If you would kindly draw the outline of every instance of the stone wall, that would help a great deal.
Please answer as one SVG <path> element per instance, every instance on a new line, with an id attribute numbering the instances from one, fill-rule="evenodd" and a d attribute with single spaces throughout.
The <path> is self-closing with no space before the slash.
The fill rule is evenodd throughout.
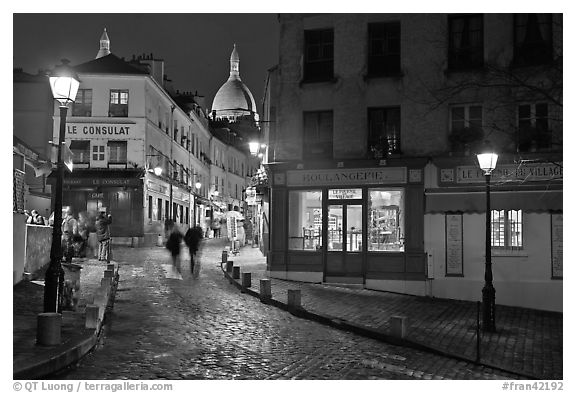
<path id="1" fill-rule="evenodd" d="M 37 225 L 26 225 L 26 256 L 24 268 L 24 272 L 27 273 L 33 274 L 50 262 L 50 255 L 52 236 L 52 227 Z"/>

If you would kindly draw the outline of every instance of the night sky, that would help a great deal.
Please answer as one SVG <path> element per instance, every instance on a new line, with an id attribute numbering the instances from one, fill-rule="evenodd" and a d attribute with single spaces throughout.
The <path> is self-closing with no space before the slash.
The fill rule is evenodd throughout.
<path id="1" fill-rule="evenodd" d="M 175 88 L 181 91 L 197 92 L 206 97 L 206 107 L 211 108 L 213 98 L 220 86 L 227 80 L 229 72 L 229 59 L 235 42 L 240 56 L 240 77 L 248 87 L 256 100 L 258 112 L 262 110 L 261 101 L 268 69 L 278 63 L 278 25 L 277 14 L 253 13 L 225 14 L 213 13 L 153 14 L 99 14 L 95 13 L 73 14 L 42 14 L 14 13 L 13 18 L 13 68 L 21 68 L 27 73 L 36 74 L 38 70 L 51 68 L 63 58 L 69 59 L 72 65 L 80 64 L 94 59 L 99 49 L 99 40 L 106 27 L 110 41 L 110 50 L 116 56 L 130 60 L 132 56 L 153 53 L 154 57 L 164 60 L 165 72 Z"/>

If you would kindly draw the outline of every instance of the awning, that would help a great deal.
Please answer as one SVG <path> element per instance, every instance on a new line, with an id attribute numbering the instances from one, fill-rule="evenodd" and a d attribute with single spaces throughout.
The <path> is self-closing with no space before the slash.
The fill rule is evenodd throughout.
<path id="1" fill-rule="evenodd" d="M 562 190 L 496 191 L 490 191 L 490 206 L 492 210 L 522 210 L 526 212 L 563 211 L 563 203 Z M 425 213 L 432 213 L 457 212 L 481 213 L 486 211 L 486 196 L 485 192 L 446 192 L 426 192 L 425 199 Z"/>

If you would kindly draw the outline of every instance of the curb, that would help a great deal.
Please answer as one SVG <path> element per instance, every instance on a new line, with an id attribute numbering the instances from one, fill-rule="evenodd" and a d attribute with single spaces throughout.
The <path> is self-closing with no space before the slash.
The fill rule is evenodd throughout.
<path id="1" fill-rule="evenodd" d="M 352 332 L 359 335 L 377 340 L 388 344 L 410 348 L 431 353 L 437 355 L 452 358 L 456 360 L 468 362 L 481 366 L 491 368 L 498 371 L 514 374 L 529 379 L 541 379 L 541 378 L 514 370 L 507 369 L 493 364 L 483 362 L 438 349 L 433 347 L 409 340 L 396 337 L 378 330 L 360 325 L 327 315 L 312 312 L 302 308 L 293 308 L 282 302 L 273 298 L 267 299 L 260 299 L 260 294 L 259 292 L 252 289 L 243 287 L 241 283 L 232 277 L 228 272 L 223 269 L 224 274 L 230 283 L 235 285 L 242 293 L 246 293 L 261 300 L 262 303 L 268 304 L 289 312 L 293 315 L 300 318 L 309 320 L 344 331 Z"/>
<path id="2" fill-rule="evenodd" d="M 56 373 L 77 362 L 95 347 L 99 340 L 104 325 L 107 319 L 109 313 L 113 307 L 119 279 L 118 267 L 117 266 L 110 288 L 110 293 L 104 309 L 104 316 L 95 329 L 91 329 L 85 328 L 85 332 L 80 338 L 72 338 L 70 341 L 55 347 L 54 352 L 48 358 L 32 364 L 27 360 L 25 365 L 14 364 L 13 379 L 38 379 L 48 375 Z"/>

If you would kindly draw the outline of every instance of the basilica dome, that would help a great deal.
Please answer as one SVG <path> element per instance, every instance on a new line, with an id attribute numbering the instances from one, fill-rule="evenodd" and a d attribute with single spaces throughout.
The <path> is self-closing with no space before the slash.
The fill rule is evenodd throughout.
<path id="1" fill-rule="evenodd" d="M 235 44 L 230 59 L 230 74 L 228 79 L 219 89 L 214 98 L 212 106 L 212 113 L 214 118 L 227 118 L 231 120 L 241 116 L 254 116 L 255 121 L 258 121 L 258 116 L 255 101 L 252 94 L 248 88 L 241 80 L 239 73 L 239 56 Z"/>

